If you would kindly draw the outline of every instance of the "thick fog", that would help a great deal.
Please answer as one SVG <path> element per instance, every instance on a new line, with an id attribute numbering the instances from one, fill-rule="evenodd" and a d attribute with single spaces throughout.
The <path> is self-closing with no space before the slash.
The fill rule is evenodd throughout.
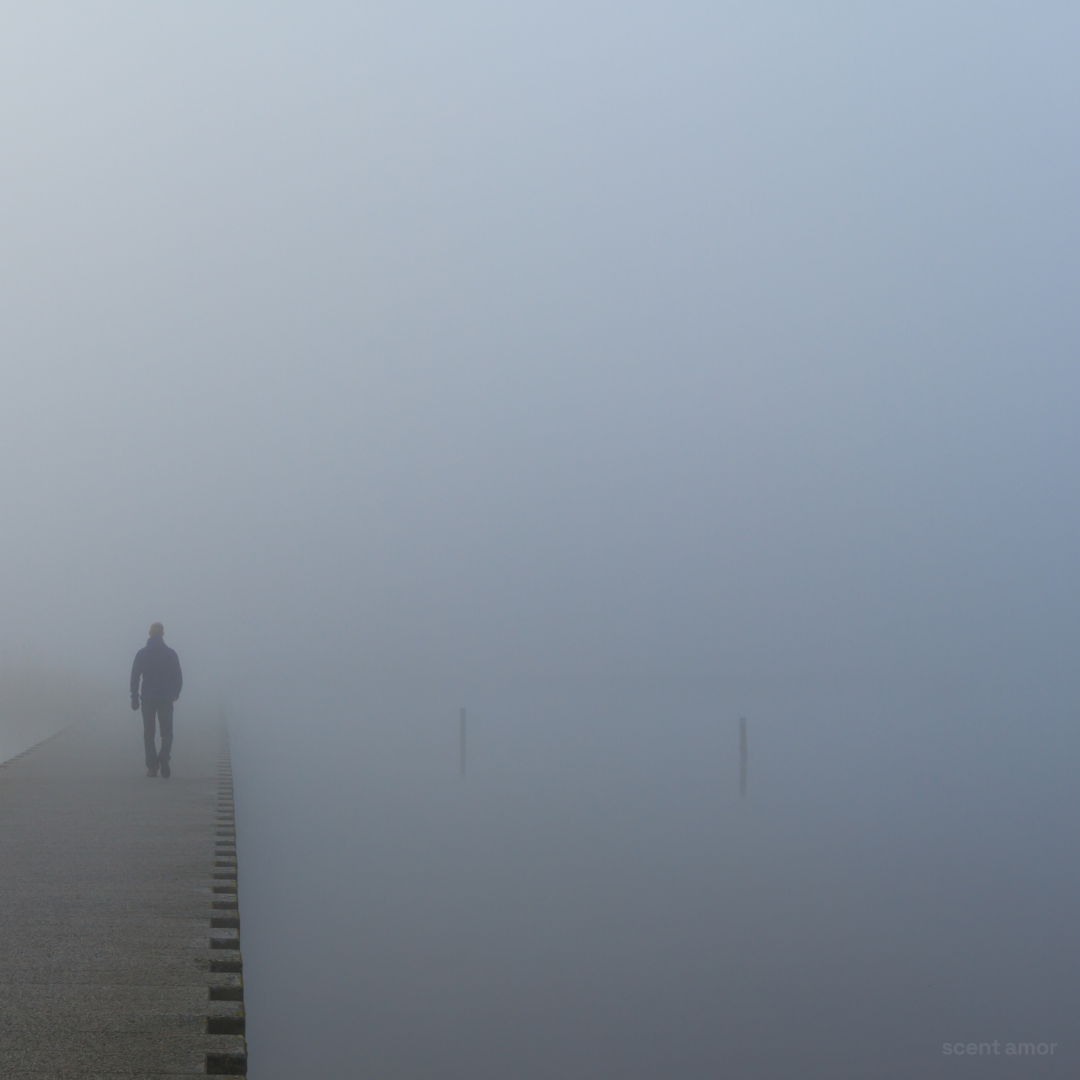
<path id="1" fill-rule="evenodd" d="M 0 681 L 0 706 L 18 714 L 29 677 L 110 689 L 105 722 L 127 722 L 127 670 L 154 619 L 185 666 L 173 762 L 182 771 L 184 713 L 225 711 L 233 737 L 250 1067 L 263 1080 L 315 1072 L 374 1077 L 855 1077 L 1076 1075 L 1077 862 L 1078 451 L 1080 14 L 1071 5 L 519 4 L 33 3 L 0 9 Z M 1005 1057 L 1010 1040 L 1055 1046 L 1036 1061 Z M 459 776 L 459 708 L 467 708 L 467 775 Z M 740 794 L 739 718 L 747 718 L 745 795 Z M 998 1039 L 1001 1055 L 942 1049 Z"/>

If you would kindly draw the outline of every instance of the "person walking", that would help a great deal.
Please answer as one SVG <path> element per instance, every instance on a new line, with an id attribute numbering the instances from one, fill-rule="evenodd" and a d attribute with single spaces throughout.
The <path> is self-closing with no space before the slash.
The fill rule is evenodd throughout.
<path id="1" fill-rule="evenodd" d="M 150 626 L 148 644 L 137 652 L 132 668 L 130 684 L 132 710 L 142 709 L 147 777 L 157 777 L 159 770 L 164 779 L 171 775 L 169 763 L 173 738 L 173 704 L 179 697 L 182 686 L 182 675 L 177 652 L 165 645 L 163 625 L 157 621 Z M 160 727 L 161 748 L 159 753 L 156 746 L 155 720 Z"/>

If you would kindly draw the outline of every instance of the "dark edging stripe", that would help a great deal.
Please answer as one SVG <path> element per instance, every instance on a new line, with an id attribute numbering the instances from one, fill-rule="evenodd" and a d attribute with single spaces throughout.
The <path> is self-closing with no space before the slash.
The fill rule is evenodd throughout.
<path id="1" fill-rule="evenodd" d="M 211 869 L 213 881 L 212 911 L 208 941 L 211 952 L 206 1021 L 208 1034 L 245 1036 L 245 1028 L 239 910 L 234 808 L 230 750 L 227 729 L 223 729 L 219 753 L 217 812 L 215 827 L 215 852 Z M 206 1072 L 210 1075 L 246 1076 L 247 1062 L 246 1041 L 241 1038 L 242 1053 L 206 1053 Z"/>

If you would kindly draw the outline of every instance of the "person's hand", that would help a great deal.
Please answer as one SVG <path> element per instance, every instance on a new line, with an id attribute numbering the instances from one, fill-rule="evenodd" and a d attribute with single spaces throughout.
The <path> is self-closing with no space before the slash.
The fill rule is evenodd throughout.
<path id="1" fill-rule="evenodd" d="M 136 712 L 140 706 L 139 698 L 137 694 L 131 694 L 131 709 Z"/>

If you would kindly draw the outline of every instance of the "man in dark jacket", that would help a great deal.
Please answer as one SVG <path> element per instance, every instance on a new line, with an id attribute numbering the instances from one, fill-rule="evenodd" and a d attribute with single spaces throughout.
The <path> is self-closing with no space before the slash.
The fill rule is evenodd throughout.
<path id="1" fill-rule="evenodd" d="M 177 653 L 164 644 L 162 624 L 156 622 L 150 626 L 148 644 L 137 653 L 132 668 L 130 684 L 132 710 L 140 708 L 140 681 L 147 777 L 156 777 L 160 768 L 161 777 L 168 778 L 170 774 L 169 760 L 173 738 L 173 704 L 179 697 L 182 686 L 182 675 Z M 160 726 L 161 748 L 159 754 L 155 742 L 155 718 Z"/>

